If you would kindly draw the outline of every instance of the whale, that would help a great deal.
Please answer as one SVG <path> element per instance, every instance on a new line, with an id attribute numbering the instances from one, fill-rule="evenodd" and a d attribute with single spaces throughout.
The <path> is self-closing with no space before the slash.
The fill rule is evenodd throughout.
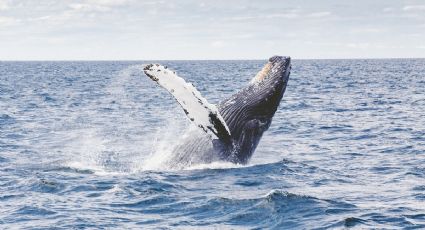
<path id="1" fill-rule="evenodd" d="M 287 56 L 273 56 L 266 62 L 264 66 L 248 83 L 245 87 L 216 105 L 209 103 L 193 85 L 187 82 L 166 66 L 158 64 L 148 64 L 144 66 L 143 71 L 148 77 L 169 92 L 179 104 L 187 117 L 196 128 L 190 129 L 173 149 L 171 154 L 164 163 L 171 169 L 184 169 L 199 164 L 206 164 L 216 162 L 229 162 L 242 165 L 247 164 L 256 149 L 263 134 L 270 126 L 274 115 L 277 110 L 286 89 L 291 69 L 291 58 Z"/>

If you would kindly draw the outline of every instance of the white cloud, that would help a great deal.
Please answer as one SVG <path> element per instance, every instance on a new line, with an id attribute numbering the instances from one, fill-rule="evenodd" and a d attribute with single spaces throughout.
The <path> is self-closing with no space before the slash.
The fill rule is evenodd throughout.
<path id="1" fill-rule="evenodd" d="M 317 18 L 323 18 L 328 16 L 331 15 L 331 12 L 325 11 L 315 12 L 307 14 L 303 14 L 300 12 L 296 10 L 290 10 L 289 12 L 283 13 L 265 14 L 254 16 L 235 16 L 230 18 L 230 20 L 237 21 L 253 20 L 262 19 L 276 19 L 280 18 L 287 19 L 295 19 L 304 17 Z"/>
<path id="2" fill-rule="evenodd" d="M 308 15 L 308 17 L 319 18 L 326 17 L 332 14 L 330 13 L 332 12 L 324 11 L 322 12 L 315 12 Z"/>
<path id="3" fill-rule="evenodd" d="M 0 0 L 0 10 L 5 10 L 9 9 L 9 5 L 7 0 Z"/>
<path id="4" fill-rule="evenodd" d="M 248 16 L 235 16 L 228 19 L 231 19 L 229 20 L 236 21 L 240 21 L 251 20 L 259 18 L 260 17 Z"/>
<path id="5" fill-rule="evenodd" d="M 0 16 L 0 27 L 9 26 L 13 26 L 19 23 L 20 21 L 21 20 L 10 17 L 6 17 Z"/>
<path id="6" fill-rule="evenodd" d="M 402 10 L 407 11 L 424 11 L 425 9 L 425 5 L 408 5 L 402 8 L 404 9 Z"/>
<path id="7" fill-rule="evenodd" d="M 238 35 L 233 36 L 238 39 L 247 39 L 252 38 L 255 36 L 252 34 L 242 34 Z"/>
<path id="8" fill-rule="evenodd" d="M 370 43 L 349 43 L 348 42 L 347 47 L 352 48 L 361 49 L 365 49 L 370 47 Z"/>
<path id="9" fill-rule="evenodd" d="M 171 24 L 167 24 L 166 27 L 171 28 L 178 28 L 176 29 L 180 28 L 184 28 L 185 26 L 185 24 L 183 23 L 169 23 Z"/>
<path id="10" fill-rule="evenodd" d="M 88 4 L 78 3 L 74 3 L 69 5 L 70 8 L 77 11 L 98 11 L 103 12 L 110 11 L 110 8 L 105 6 L 100 5 Z"/>
<path id="11" fill-rule="evenodd" d="M 127 0 L 89 0 L 86 2 L 93 5 L 104 6 L 114 6 L 125 5 L 129 3 L 131 1 Z"/>
<path id="12" fill-rule="evenodd" d="M 387 7 L 382 10 L 384 12 L 393 12 L 394 10 L 395 9 L 391 7 Z"/>
<path id="13" fill-rule="evenodd" d="M 220 48 L 225 46 L 225 42 L 224 42 L 220 40 L 216 41 L 213 41 L 211 44 L 212 47 L 216 48 Z"/>
<path id="14" fill-rule="evenodd" d="M 300 16 L 296 13 L 291 12 L 289 13 L 270 14 L 269 14 L 254 16 L 234 16 L 229 18 L 229 20 L 236 21 L 257 20 L 260 19 L 274 19 L 279 18 L 292 19 L 297 18 Z"/>
<path id="15" fill-rule="evenodd" d="M 355 28 L 350 30 L 350 34 L 356 34 L 373 33 L 381 33 L 386 31 L 386 29 L 380 28 L 375 28 L 369 27 L 371 28 Z"/>
<path id="16" fill-rule="evenodd" d="M 111 11 L 114 7 L 121 6 L 125 6 L 130 4 L 132 0 L 86 0 L 85 2 L 79 3 L 73 3 L 69 4 L 69 7 L 77 11 L 91 11 L 106 12 Z M 151 5 L 161 3 L 159 2 L 142 2 L 142 4 L 147 5 Z"/>
<path id="17" fill-rule="evenodd" d="M 264 18 L 282 18 L 291 19 L 299 17 L 299 15 L 297 13 L 293 12 L 288 12 L 290 13 L 276 14 L 265 15 Z"/>

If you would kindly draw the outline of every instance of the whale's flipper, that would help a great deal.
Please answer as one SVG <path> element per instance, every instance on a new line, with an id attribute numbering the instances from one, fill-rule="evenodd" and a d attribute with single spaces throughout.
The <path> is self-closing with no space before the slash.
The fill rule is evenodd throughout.
<path id="1" fill-rule="evenodd" d="M 191 83 L 187 83 L 184 79 L 178 76 L 172 71 L 158 64 L 150 64 L 144 67 L 144 71 L 147 76 L 171 93 L 181 106 L 189 119 L 206 133 L 217 137 L 226 143 L 231 143 L 231 134 L 224 120 L 215 105 L 209 103 Z"/>

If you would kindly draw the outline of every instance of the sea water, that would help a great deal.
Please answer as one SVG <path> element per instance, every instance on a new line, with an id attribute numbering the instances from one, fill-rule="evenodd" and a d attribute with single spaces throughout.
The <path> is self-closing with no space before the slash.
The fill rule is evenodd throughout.
<path id="1" fill-rule="evenodd" d="M 185 170 L 175 171 L 169 169 L 163 163 L 191 126 L 183 111 L 169 94 L 143 74 L 142 67 L 150 61 L 66 62 L 0 62 L 0 228 L 55 229 L 84 228 L 149 229 L 245 229 L 384 228 L 425 228 L 425 59 L 389 59 L 385 60 L 293 60 L 292 71 L 285 95 L 269 129 L 265 134 L 248 165 L 236 165 L 229 163 L 216 163 L 194 166 Z M 176 71 L 180 76 L 193 83 L 209 102 L 217 103 L 243 88 L 266 61 L 156 61 Z"/>

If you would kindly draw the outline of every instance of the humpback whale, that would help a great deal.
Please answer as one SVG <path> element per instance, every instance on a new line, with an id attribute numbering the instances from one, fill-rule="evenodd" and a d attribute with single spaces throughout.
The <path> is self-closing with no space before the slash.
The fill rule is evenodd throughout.
<path id="1" fill-rule="evenodd" d="M 194 130 L 174 148 L 173 153 L 166 163 L 172 169 L 182 169 L 195 164 L 225 161 L 240 164 L 248 163 L 263 134 L 270 126 L 274 115 L 277 110 L 286 88 L 291 69 L 291 57 L 273 56 L 245 87 L 238 92 L 216 105 L 210 104 L 192 84 L 187 82 L 173 71 L 164 66 L 157 64 L 146 65 L 143 69 L 145 74 L 151 79 L 164 88 L 176 99 L 191 122 L 200 129 Z"/>

